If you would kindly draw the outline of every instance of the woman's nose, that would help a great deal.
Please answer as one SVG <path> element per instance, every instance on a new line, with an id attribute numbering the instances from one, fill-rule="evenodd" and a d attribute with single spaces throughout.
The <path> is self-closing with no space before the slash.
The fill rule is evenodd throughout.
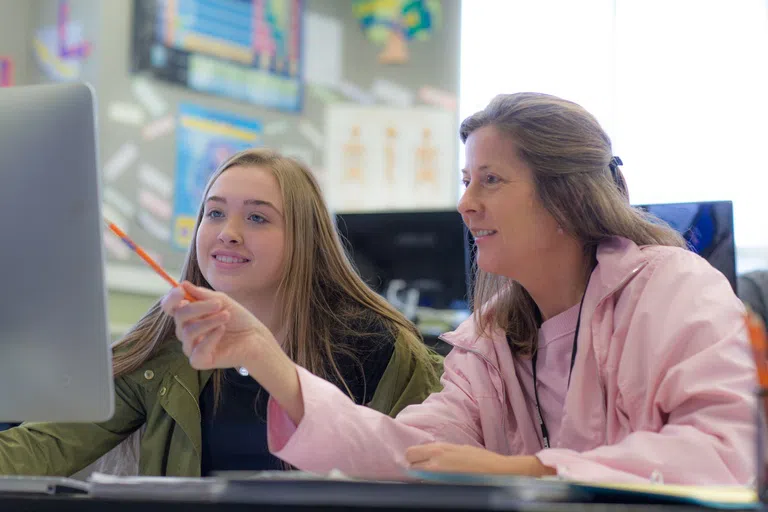
<path id="1" fill-rule="evenodd" d="M 220 232 L 218 239 L 223 243 L 230 245 L 234 245 L 242 243 L 242 237 L 239 230 L 236 226 L 233 226 L 231 222 L 228 222 L 223 228 Z"/>
<path id="2" fill-rule="evenodd" d="M 465 189 L 458 203 L 457 210 L 464 216 L 472 213 L 476 213 L 479 209 L 480 205 L 476 197 L 473 189 L 471 183 L 470 186 Z"/>

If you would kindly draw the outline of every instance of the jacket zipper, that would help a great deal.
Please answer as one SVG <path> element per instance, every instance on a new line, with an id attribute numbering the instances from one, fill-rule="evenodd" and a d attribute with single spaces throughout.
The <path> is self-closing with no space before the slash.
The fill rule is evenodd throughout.
<path id="1" fill-rule="evenodd" d="M 498 375 L 502 390 L 502 405 L 504 409 L 506 406 L 506 389 L 504 380 L 499 369 L 482 353 L 476 350 L 457 345 L 447 340 L 441 334 L 438 339 L 454 347 L 476 355 L 485 361 Z M 504 438 L 508 454 L 512 455 L 508 437 L 507 438 L 506 417 L 506 412 L 502 411 L 502 425 L 503 433 L 502 437 Z"/>
<path id="2" fill-rule="evenodd" d="M 489 358 L 477 350 L 458 345 L 444 338 L 441 334 L 438 339 L 454 347 L 476 355 L 485 361 L 497 374 L 501 383 L 502 391 L 502 404 L 506 408 L 506 388 L 505 383 L 499 368 L 494 365 Z M 596 310 L 605 300 L 613 295 L 642 269 L 649 264 L 646 261 L 635 268 L 626 276 L 622 280 L 618 285 L 600 299 L 595 307 Z M 506 431 L 506 413 L 502 413 L 502 425 L 507 452 L 511 454 L 511 450 Z M 606 399 L 606 392 L 601 385 L 601 389 L 603 396 L 604 408 L 607 408 Z"/>
<path id="3" fill-rule="evenodd" d="M 639 265 L 620 281 L 618 285 L 614 287 L 611 291 L 602 297 L 598 302 L 593 311 L 598 309 L 602 305 L 604 301 L 613 296 L 617 291 L 623 287 L 641 270 L 648 265 L 647 261 Z M 607 391 L 604 384 L 600 378 L 601 382 L 600 387 L 604 409 L 607 415 Z M 607 424 L 606 422 L 603 435 L 604 439 L 607 437 Z"/>
<path id="4" fill-rule="evenodd" d="M 628 281 L 632 278 L 643 268 L 648 265 L 647 261 L 638 266 L 634 269 L 627 275 L 608 293 L 601 298 L 597 303 L 593 311 L 593 313 L 602 305 L 604 301 L 611 297 L 620 289 L 626 285 Z M 604 400 L 604 404 L 607 410 L 607 403 L 605 403 L 606 399 L 605 394 L 606 396 L 605 390 L 603 390 Z"/>

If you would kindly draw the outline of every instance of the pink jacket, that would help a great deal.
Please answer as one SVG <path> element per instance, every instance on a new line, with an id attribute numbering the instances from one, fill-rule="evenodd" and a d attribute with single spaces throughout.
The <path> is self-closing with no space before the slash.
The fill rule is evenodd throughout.
<path id="1" fill-rule="evenodd" d="M 537 424 L 518 382 L 512 357 L 503 332 L 494 332 L 491 337 L 479 337 L 471 318 L 443 338 L 455 347 L 446 358 L 442 392 L 431 395 L 424 403 L 406 408 L 394 419 L 353 403 L 334 386 L 298 368 L 306 413 L 297 428 L 274 401 L 269 404 L 268 443 L 273 454 L 303 470 L 325 472 L 335 468 L 348 474 L 369 477 L 402 477 L 407 465 L 403 455 L 407 447 L 434 441 L 481 446 L 502 454 L 535 454 L 545 465 L 555 468 L 560 476 L 585 481 L 633 482 L 660 476 L 665 483 L 710 484 L 747 484 L 754 475 L 753 387 L 756 379 L 743 321 L 744 310 L 725 277 L 697 255 L 681 249 L 655 246 L 639 247 L 625 239 L 614 238 L 598 248 L 598 264 L 592 276 L 584 300 L 577 355 L 564 410 L 558 446 L 542 450 Z"/>

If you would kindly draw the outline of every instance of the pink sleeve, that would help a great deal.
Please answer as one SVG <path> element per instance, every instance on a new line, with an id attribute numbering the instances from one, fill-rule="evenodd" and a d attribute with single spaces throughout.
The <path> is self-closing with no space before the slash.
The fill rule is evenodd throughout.
<path id="1" fill-rule="evenodd" d="M 559 475 L 577 480 L 626 482 L 646 481 L 654 475 L 667 483 L 696 484 L 746 484 L 755 476 L 754 401 L 755 368 L 749 350 L 743 318 L 743 308 L 724 277 L 693 254 L 673 256 L 655 270 L 638 301 L 626 334 L 626 342 L 615 376 L 633 432 L 617 443 L 580 453 L 564 449 L 547 449 L 536 454 L 542 463 L 556 469 Z M 655 418 L 664 425 L 657 431 L 647 429 Z"/>
<path id="2" fill-rule="evenodd" d="M 395 419 L 367 407 L 357 405 L 334 385 L 297 366 L 304 404 L 304 416 L 298 427 L 291 421 L 276 401 L 270 400 L 268 410 L 268 442 L 270 451 L 276 456 L 302 470 L 324 473 L 336 468 L 349 475 L 373 478 L 401 478 L 407 465 L 404 455 L 409 446 L 438 441 L 482 446 L 477 405 L 468 390 L 468 384 L 461 374 L 454 373 L 451 369 L 453 361 L 466 359 L 466 355 L 455 349 L 446 359 L 442 380 L 444 391 L 430 395 L 424 403 L 408 406 Z"/>

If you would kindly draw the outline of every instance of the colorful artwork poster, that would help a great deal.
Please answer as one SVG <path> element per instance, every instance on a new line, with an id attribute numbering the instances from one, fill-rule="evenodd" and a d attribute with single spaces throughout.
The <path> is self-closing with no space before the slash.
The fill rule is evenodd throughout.
<path id="1" fill-rule="evenodd" d="M 207 182 L 214 171 L 228 158 L 236 152 L 259 145 L 262 134 L 261 122 L 189 104 L 182 104 L 179 108 L 177 135 L 177 159 L 174 191 L 173 226 L 173 244 L 176 249 L 187 250 L 192 239 L 197 213 Z"/>
<path id="2" fill-rule="evenodd" d="M 379 55 L 379 62 L 386 64 L 403 64 L 409 60 L 409 53 L 407 44 L 412 41 L 427 40 L 441 23 L 442 13 L 440 0 L 354 0 L 353 7 L 354 15 L 358 20 L 363 31 L 369 40 L 383 47 Z"/>
<path id="3" fill-rule="evenodd" d="M 345 104 L 340 103 L 327 106 L 325 133 L 325 160 L 326 172 L 324 192 L 331 208 L 337 212 L 349 212 L 440 209 L 455 208 L 457 199 L 458 167 L 455 115 L 449 112 L 430 108 L 399 108 L 382 106 Z"/>
<path id="4" fill-rule="evenodd" d="M 57 21 L 55 26 L 46 26 L 36 30 L 33 46 L 34 54 L 43 73 L 53 81 L 74 81 L 80 78 L 82 64 L 91 54 L 92 44 L 83 38 L 83 24 L 78 21 L 70 20 L 70 6 L 68 1 L 60 0 L 57 5 Z"/>
<path id="5" fill-rule="evenodd" d="M 134 0 L 134 70 L 139 71 L 149 70 L 156 78 L 176 83 L 198 91 L 285 111 L 296 112 L 302 109 L 302 22 L 303 0 Z"/>

